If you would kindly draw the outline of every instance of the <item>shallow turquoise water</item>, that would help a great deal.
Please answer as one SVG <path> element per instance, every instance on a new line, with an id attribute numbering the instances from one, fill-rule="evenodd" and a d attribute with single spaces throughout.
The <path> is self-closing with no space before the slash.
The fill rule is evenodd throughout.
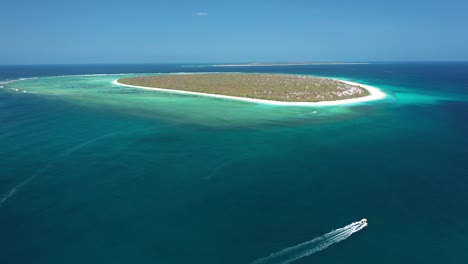
<path id="1" fill-rule="evenodd" d="M 338 77 L 377 86 L 389 94 L 385 100 L 357 105 L 332 107 L 284 107 L 162 93 L 114 86 L 111 81 L 128 75 L 101 75 L 54 77 L 44 76 L 96 73 L 96 67 L 76 66 L 62 69 L 44 68 L 9 68 L 2 80 L 36 76 L 42 77 L 1 84 L 0 99 L 0 197 L 9 197 L 0 206 L 0 262 L 8 263 L 250 263 L 273 252 L 298 244 L 365 217 L 369 220 L 369 226 L 346 240 L 321 252 L 299 260 L 295 263 L 384 263 L 462 263 L 468 260 L 468 102 L 468 64 L 395 64 L 244 68 L 231 71 L 291 73 Z M 184 68 L 148 65 L 124 67 L 118 71 L 110 66 L 100 66 L 98 73 L 130 72 L 159 73 L 190 71 L 218 71 L 218 68 Z"/>

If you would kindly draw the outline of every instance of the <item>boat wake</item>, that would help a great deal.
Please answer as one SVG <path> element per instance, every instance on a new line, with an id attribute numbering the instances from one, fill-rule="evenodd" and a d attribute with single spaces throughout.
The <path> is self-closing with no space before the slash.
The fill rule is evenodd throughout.
<path id="1" fill-rule="evenodd" d="M 325 249 L 333 244 L 337 243 L 346 239 L 353 234 L 359 231 L 367 226 L 367 219 L 362 219 L 361 221 L 355 222 L 342 228 L 337 229 L 330 232 L 324 235 L 298 245 L 286 248 L 280 251 L 273 253 L 266 257 L 259 259 L 250 264 L 287 264 L 294 261 L 304 257 L 308 256 Z"/>
<path id="2" fill-rule="evenodd" d="M 104 135 L 85 142 L 77 145 L 62 152 L 58 154 L 50 161 L 46 165 L 35 172 L 35 173 L 25 180 L 19 183 L 3 195 L 2 199 L 0 201 L 0 207 L 21 188 L 26 185 L 31 181 L 38 176 L 42 174 L 55 165 L 56 162 L 69 155 L 81 148 L 94 142 L 114 135 L 116 133 L 111 133 Z"/>

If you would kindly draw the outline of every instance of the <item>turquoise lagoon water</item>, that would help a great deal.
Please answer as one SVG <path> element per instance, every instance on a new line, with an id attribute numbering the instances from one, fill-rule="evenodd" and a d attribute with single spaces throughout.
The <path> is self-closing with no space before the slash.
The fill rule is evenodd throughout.
<path id="1" fill-rule="evenodd" d="M 293 263 L 463 263 L 468 261 L 468 74 L 468 63 L 376 63 L 360 65 L 332 65 L 218 68 L 209 66 L 189 67 L 182 65 L 73 65 L 51 66 L 0 66 L 0 146 L 0 263 L 251 263 L 274 252 L 299 244 L 366 217 L 370 225 L 344 241 Z M 333 77 L 355 81 L 379 87 L 389 95 L 384 100 L 353 105 L 326 107 L 284 107 L 157 92 L 117 86 L 111 83 L 114 79 L 145 74 L 217 71 L 286 73 Z"/>

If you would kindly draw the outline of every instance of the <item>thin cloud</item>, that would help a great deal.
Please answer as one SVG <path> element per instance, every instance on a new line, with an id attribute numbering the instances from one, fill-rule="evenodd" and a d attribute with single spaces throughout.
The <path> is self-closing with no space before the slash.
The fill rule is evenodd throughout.
<path id="1" fill-rule="evenodd" d="M 195 16 L 208 16 L 208 13 L 206 12 L 197 12 L 192 14 Z"/>

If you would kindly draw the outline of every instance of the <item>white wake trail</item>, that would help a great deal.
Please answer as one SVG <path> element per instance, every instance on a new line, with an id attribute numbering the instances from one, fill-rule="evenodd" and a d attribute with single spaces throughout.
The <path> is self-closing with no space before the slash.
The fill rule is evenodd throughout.
<path id="1" fill-rule="evenodd" d="M 0 199 L 0 206 L 16 193 L 17 191 L 38 176 L 42 174 L 49 169 L 54 166 L 56 162 L 65 157 L 71 154 L 79 149 L 84 147 L 94 142 L 114 135 L 116 133 L 110 133 L 105 135 L 104 135 L 82 143 L 77 145 L 62 152 L 58 154 L 50 161 L 43 167 L 36 171 L 35 173 L 25 180 L 21 182 L 16 185 L 3 195 L 2 199 Z"/>
<path id="2" fill-rule="evenodd" d="M 277 252 L 273 253 L 266 257 L 256 260 L 251 264 L 287 264 L 294 261 L 299 259 L 313 254 L 317 252 L 325 249 L 333 244 L 337 243 L 346 239 L 353 234 L 359 231 L 367 226 L 367 221 L 364 219 L 358 222 L 355 222 L 342 228 L 337 229 L 330 232 L 324 235 L 311 240 L 292 247 L 289 247 Z"/>

